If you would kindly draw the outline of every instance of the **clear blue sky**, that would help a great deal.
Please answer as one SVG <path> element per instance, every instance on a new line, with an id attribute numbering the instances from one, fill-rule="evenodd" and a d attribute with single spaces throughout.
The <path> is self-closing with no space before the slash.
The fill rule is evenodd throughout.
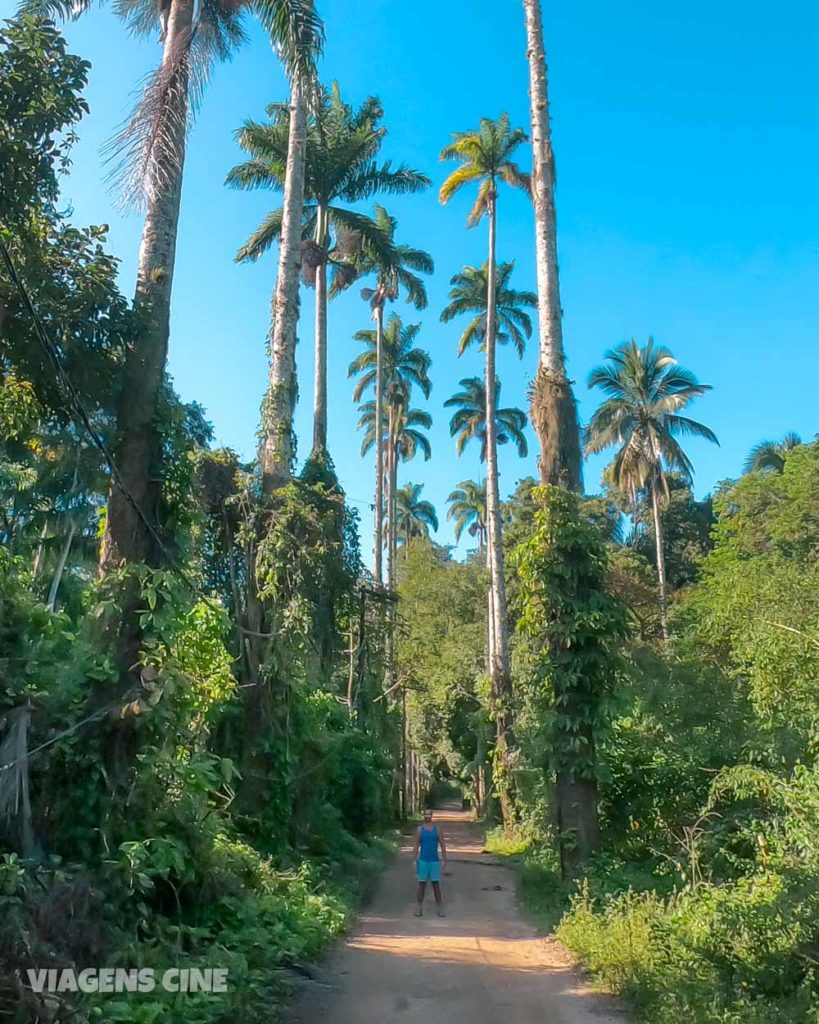
<path id="1" fill-rule="evenodd" d="M 545 3 L 545 30 L 549 58 L 566 348 L 584 419 L 595 406 L 585 380 L 607 347 L 651 334 L 715 389 L 690 411 L 716 430 L 722 448 L 690 441 L 698 495 L 737 472 L 754 442 L 795 429 L 808 439 L 817 431 L 815 392 L 819 360 L 819 7 L 802 0 L 778 8 L 755 0 L 666 5 L 650 2 Z M 399 220 L 401 239 L 432 252 L 438 269 L 430 285 L 430 308 L 421 316 L 399 302 L 394 309 L 423 324 L 423 342 L 433 355 L 433 460 L 404 467 L 403 480 L 423 481 L 443 521 L 438 539 L 452 540 L 444 500 L 457 481 L 480 474 L 476 451 L 457 460 L 442 405 L 462 377 L 482 371 L 477 351 L 456 359 L 458 327 L 437 322 L 452 273 L 485 257 L 485 228 L 465 230 L 466 198 L 442 209 L 436 195 L 446 169 L 436 158 L 449 136 L 505 109 L 521 127 L 529 120 L 524 29 L 520 2 L 479 0 L 345 3 L 323 1 L 328 41 L 321 75 L 339 80 L 345 97 L 358 103 L 368 92 L 381 96 L 389 132 L 382 154 L 429 172 L 436 186 L 425 195 L 386 203 Z M 246 116 L 261 117 L 267 103 L 286 97 L 284 79 L 261 32 L 253 28 L 250 42 L 230 64 L 217 68 L 190 141 L 174 292 L 170 368 L 183 399 L 202 401 L 215 426 L 217 442 L 251 457 L 266 374 L 265 339 L 276 266 L 274 254 L 254 266 L 235 266 L 232 254 L 278 197 L 225 190 L 224 174 L 240 156 L 231 134 Z M 110 223 L 110 246 L 122 259 L 122 289 L 131 294 L 141 225 L 138 215 L 120 216 L 105 189 L 99 150 L 126 112 L 136 83 L 158 57 L 158 45 L 131 39 L 110 12 L 96 8 L 67 29 L 71 47 L 94 64 L 87 96 L 91 105 L 65 193 L 79 222 Z M 356 287 L 330 306 L 330 449 L 350 498 L 368 502 L 372 492 L 372 461 L 360 459 L 347 365 L 355 353 L 354 331 L 370 324 Z M 531 211 L 524 197 L 509 193 L 500 200 L 499 257 L 517 261 L 516 286 L 535 288 Z M 305 293 L 300 331 L 300 453 L 309 448 L 312 383 L 312 293 Z M 534 342 L 522 363 L 506 349 L 500 355 L 504 403 L 526 406 L 525 391 L 537 360 Z M 503 452 L 501 484 L 507 494 L 521 476 L 535 472 L 535 439 L 527 461 Z M 371 532 L 369 510 L 361 503 L 363 549 L 368 552 Z M 587 466 L 587 490 L 597 489 L 602 461 Z M 10 0 L 0 0 L 0 14 L 11 14 Z"/>

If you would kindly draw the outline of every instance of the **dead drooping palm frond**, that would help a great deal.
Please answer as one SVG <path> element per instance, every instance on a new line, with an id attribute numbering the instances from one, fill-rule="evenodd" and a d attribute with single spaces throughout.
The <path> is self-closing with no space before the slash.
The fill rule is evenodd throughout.
<path id="1" fill-rule="evenodd" d="M 116 12 L 127 21 L 135 34 L 145 35 L 155 31 L 158 16 L 164 48 L 162 64 L 144 79 L 133 113 L 103 149 L 104 157 L 112 165 L 107 181 L 118 193 L 121 206 L 144 208 L 177 181 L 184 159 L 187 134 L 199 108 L 214 62 L 227 59 L 245 37 L 241 16 L 248 0 L 203 0 L 192 8 L 190 25 L 176 30 L 172 39 L 168 37 L 169 2 L 159 7 L 144 4 L 141 0 L 118 0 Z"/>

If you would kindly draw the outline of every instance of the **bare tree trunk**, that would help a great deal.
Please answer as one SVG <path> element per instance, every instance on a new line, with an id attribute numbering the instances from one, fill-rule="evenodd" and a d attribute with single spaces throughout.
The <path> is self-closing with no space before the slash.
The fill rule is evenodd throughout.
<path id="1" fill-rule="evenodd" d="M 489 211 L 489 252 L 487 282 L 487 321 L 485 370 L 487 463 L 487 517 L 490 570 L 490 589 L 494 619 L 494 646 L 490 677 L 495 716 L 497 749 L 500 769 L 497 780 L 504 826 L 508 828 L 514 821 L 515 813 L 511 755 L 514 741 L 511 717 L 511 683 L 507 607 L 505 587 L 499 491 L 499 474 L 497 456 L 497 435 L 495 415 L 496 389 L 496 193 L 492 192 L 487 200 Z"/>
<path id="2" fill-rule="evenodd" d="M 306 104 L 303 84 L 296 74 L 291 83 L 289 135 L 278 272 L 272 307 L 269 383 L 263 414 L 264 435 L 260 455 L 264 489 L 266 494 L 290 482 L 295 449 L 293 430 L 293 417 L 297 395 L 296 363 L 295 356 L 299 307 L 299 278 L 306 142 Z"/>
<path id="3" fill-rule="evenodd" d="M 76 531 L 76 524 L 72 521 L 69 525 L 69 529 L 64 541 L 59 555 L 57 564 L 50 588 L 47 600 L 47 606 L 48 610 L 53 612 L 55 610 L 58 593 L 73 541 Z"/>
<path id="4" fill-rule="evenodd" d="M 383 488 L 384 482 L 383 396 L 383 303 L 379 303 L 375 308 L 376 330 L 375 434 L 376 438 L 376 477 L 374 517 L 375 521 L 374 536 L 374 574 L 376 583 L 381 584 L 383 574 L 382 563 L 384 540 L 383 536 L 384 500 Z"/>
<path id="5" fill-rule="evenodd" d="M 173 165 L 163 168 L 162 182 L 152 194 L 144 224 L 138 263 L 134 308 L 138 326 L 136 334 L 127 342 L 122 391 L 118 409 L 114 457 L 123 485 L 143 515 L 139 513 L 113 480 L 109 490 L 107 515 L 100 556 L 100 573 L 106 573 L 124 562 L 143 562 L 158 566 L 160 554 L 152 532 L 158 529 L 158 506 L 161 484 L 160 464 L 161 438 L 156 428 L 156 416 L 165 373 L 170 329 L 170 306 L 175 260 L 186 140 L 189 64 L 184 56 L 190 45 L 193 27 L 194 0 L 173 0 L 164 41 L 162 68 L 169 76 L 168 102 L 176 105 L 166 119 Z"/>
<path id="6" fill-rule="evenodd" d="M 315 300 L 315 367 L 313 425 L 313 452 L 326 452 L 327 444 L 327 265 L 323 255 L 327 244 L 326 211 L 320 207 L 317 213 L 316 240 L 322 251 L 322 261 L 316 269 Z"/>
<path id="7" fill-rule="evenodd" d="M 655 532 L 656 555 L 659 587 L 660 618 L 663 641 L 667 641 L 669 637 L 667 614 L 667 588 L 663 530 L 659 498 L 656 483 L 651 483 L 651 493 Z"/>
<path id="8" fill-rule="evenodd" d="M 315 363 L 313 442 L 313 452 L 326 451 L 327 447 L 327 271 L 326 264 L 322 263 L 317 269 L 316 284 L 316 318 Z"/>
<path id="9" fill-rule="evenodd" d="M 34 559 L 32 572 L 35 580 L 39 578 L 43 568 L 45 553 L 45 544 L 48 534 L 49 520 L 47 516 L 44 521 Z"/>
<path id="10" fill-rule="evenodd" d="M 487 675 L 491 675 L 496 643 L 495 631 L 494 596 L 493 590 L 490 584 L 487 589 L 486 632 L 487 630 L 486 651 L 487 656 L 486 669 Z M 486 568 L 489 573 L 491 579 L 491 564 L 489 556 L 488 545 L 485 552 L 485 560 Z"/>
<path id="11" fill-rule="evenodd" d="M 527 35 L 527 55 L 529 67 L 533 157 L 532 192 L 535 210 L 536 256 L 539 305 L 539 351 L 538 368 L 532 392 L 532 422 L 538 436 L 541 452 L 539 462 L 541 481 L 577 491 L 582 491 L 582 465 L 576 405 L 570 382 L 566 379 L 558 267 L 556 213 L 554 197 L 555 173 L 550 131 L 547 74 L 540 0 L 523 0 Z"/>

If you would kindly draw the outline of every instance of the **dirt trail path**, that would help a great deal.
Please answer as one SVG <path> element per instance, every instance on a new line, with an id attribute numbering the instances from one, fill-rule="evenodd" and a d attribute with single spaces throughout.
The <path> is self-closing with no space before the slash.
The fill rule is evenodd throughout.
<path id="1" fill-rule="evenodd" d="M 423 918 L 413 917 L 414 876 L 409 842 L 380 880 L 373 899 L 351 935 L 330 960 L 319 982 L 307 983 L 285 1018 L 288 1024 L 544 1024 L 626 1024 L 611 1000 L 593 994 L 579 977 L 559 943 L 541 937 L 522 919 L 515 897 L 515 879 L 511 870 L 483 852 L 478 830 L 461 811 L 437 811 L 436 820 L 443 830 L 450 854 L 442 883 L 447 915 L 443 920 L 436 917 L 429 885 Z"/>

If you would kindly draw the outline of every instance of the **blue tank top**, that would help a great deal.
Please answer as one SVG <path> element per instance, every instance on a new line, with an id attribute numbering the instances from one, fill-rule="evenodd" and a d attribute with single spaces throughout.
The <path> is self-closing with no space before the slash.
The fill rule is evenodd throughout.
<path id="1" fill-rule="evenodd" d="M 433 825 L 429 828 L 421 825 L 419 829 L 420 843 L 419 859 L 426 862 L 434 862 L 439 860 L 438 849 L 439 838 L 438 833 L 437 826 Z"/>

